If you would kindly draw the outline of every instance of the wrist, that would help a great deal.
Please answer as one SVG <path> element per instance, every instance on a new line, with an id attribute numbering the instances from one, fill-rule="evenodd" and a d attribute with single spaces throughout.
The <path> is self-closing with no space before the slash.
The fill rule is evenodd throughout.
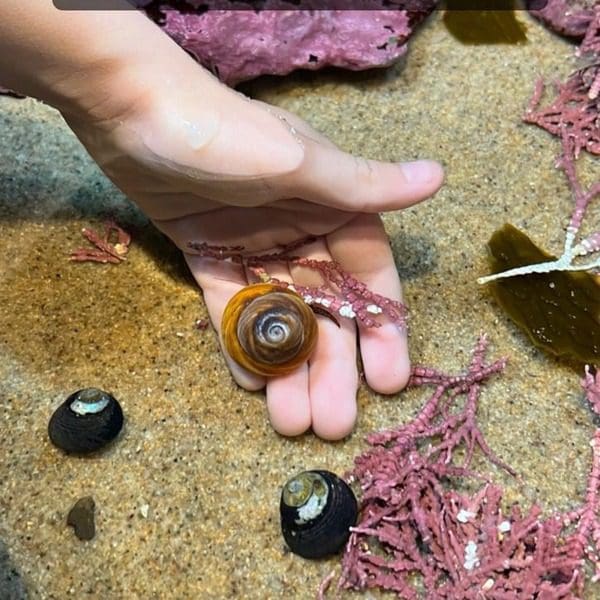
<path id="1" fill-rule="evenodd" d="M 101 121 L 114 119 L 133 110 L 151 96 L 152 89 L 179 84 L 177 73 L 193 65 L 197 81 L 199 71 L 209 78 L 208 74 L 141 12 L 134 10 L 123 0 L 123 10 L 99 11 L 63 11 L 54 7 L 50 0 L 3 0 L 0 4 L 0 84 L 16 91 L 39 99 L 53 106 L 70 118 Z"/>
<path id="2" fill-rule="evenodd" d="M 156 26 L 149 21 L 147 30 L 138 33 L 139 43 L 130 48 L 124 48 L 91 62 L 84 72 L 75 71 L 55 80 L 51 87 L 56 102 L 51 102 L 64 116 L 93 123 L 105 123 L 112 124 L 146 116 L 158 112 L 159 106 L 169 105 L 172 109 L 192 106 L 197 110 L 214 103 L 216 97 L 227 96 L 234 93 L 195 61 Z M 153 53 L 149 56 L 144 48 L 153 47 Z"/>
<path id="3" fill-rule="evenodd" d="M 184 65 L 189 69 L 191 62 L 197 71 L 203 70 L 164 33 L 141 13 L 129 13 L 129 27 L 121 28 L 121 34 L 112 34 L 110 43 L 80 59 L 81 63 L 74 67 L 70 64 L 62 65 L 56 73 L 48 72 L 44 83 L 46 98 L 40 98 L 55 107 L 65 116 L 79 120 L 84 119 L 91 123 L 116 122 L 146 110 L 163 89 L 172 87 L 180 77 L 180 73 Z M 152 54 L 148 53 L 147 48 L 152 48 Z"/>

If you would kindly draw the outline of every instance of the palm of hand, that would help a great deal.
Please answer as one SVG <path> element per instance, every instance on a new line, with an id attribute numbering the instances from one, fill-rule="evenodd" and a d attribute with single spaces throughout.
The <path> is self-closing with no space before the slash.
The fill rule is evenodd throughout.
<path id="1" fill-rule="evenodd" d="M 111 179 L 152 218 L 155 224 L 183 250 L 193 274 L 202 289 L 212 322 L 219 331 L 222 312 L 231 295 L 253 279 L 240 265 L 193 255 L 188 244 L 192 241 L 221 246 L 243 246 L 248 253 L 268 253 L 313 234 L 322 237 L 302 250 L 301 255 L 320 260 L 334 260 L 373 291 L 395 300 L 401 300 L 400 284 L 386 234 L 377 212 L 409 206 L 434 192 L 442 182 L 442 171 L 435 163 L 423 162 L 410 166 L 363 160 L 342 152 L 296 117 L 280 110 L 276 116 L 265 104 L 249 102 L 224 89 L 220 112 L 200 112 L 197 104 L 187 110 L 185 119 L 162 118 L 160 107 L 116 126 L 69 122 L 88 150 Z M 289 375 L 265 380 L 241 369 L 226 356 L 233 377 L 246 389 L 259 389 L 266 385 L 268 414 L 275 429 L 285 435 L 297 435 L 312 426 L 316 434 L 327 439 L 338 439 L 350 433 L 355 422 L 358 378 L 356 336 L 360 338 L 360 351 L 367 383 L 375 390 L 387 394 L 401 389 L 408 379 L 409 365 L 406 335 L 390 322 L 369 330 L 344 318 L 340 328 L 326 319 L 319 319 L 319 341 L 310 362 Z M 283 264 L 269 267 L 269 275 L 301 285 L 320 285 L 320 276 L 296 265 Z M 211 130 L 201 147 L 191 151 L 189 145 L 180 143 L 192 121 L 196 130 Z"/>
<path id="2" fill-rule="evenodd" d="M 245 389 L 259 389 L 266 385 L 267 406 L 274 429 L 285 435 L 296 435 L 311 427 L 320 436 L 327 439 L 339 439 L 351 431 L 356 418 L 356 393 L 358 377 L 356 335 L 360 336 L 360 348 L 366 379 L 374 389 L 383 393 L 397 391 L 406 383 L 409 369 L 406 336 L 395 324 L 387 323 L 376 329 L 357 327 L 352 320 L 341 319 L 339 328 L 327 319 L 319 318 L 319 336 L 316 350 L 308 363 L 292 374 L 267 380 L 249 373 L 237 365 L 226 355 L 227 362 L 236 381 Z M 294 211 L 271 207 L 257 209 L 227 208 L 159 223 L 159 227 L 185 251 L 189 240 L 231 246 L 242 246 L 248 254 L 274 252 L 291 243 L 312 234 L 323 235 L 317 241 L 302 247 L 299 253 L 306 257 L 321 260 L 335 260 L 344 268 L 356 275 L 372 289 L 394 299 L 400 299 L 400 285 L 387 238 L 378 215 L 354 214 L 331 210 L 327 220 L 332 228 L 326 233 L 321 222 L 317 231 L 312 226 L 312 215 L 304 218 Z M 223 311 L 230 297 L 242 287 L 257 279 L 239 264 L 200 257 L 190 252 L 188 248 L 185 256 L 195 278 L 202 288 L 211 320 L 219 333 Z M 323 283 L 318 273 L 289 263 L 267 266 L 269 275 L 298 285 L 317 286 Z"/>

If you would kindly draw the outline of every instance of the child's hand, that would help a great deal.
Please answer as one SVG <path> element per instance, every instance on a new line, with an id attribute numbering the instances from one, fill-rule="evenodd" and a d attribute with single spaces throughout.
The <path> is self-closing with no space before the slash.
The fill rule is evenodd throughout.
<path id="1" fill-rule="evenodd" d="M 42 99 L 58 109 L 104 171 L 182 249 L 198 283 L 202 286 L 213 323 L 219 329 L 222 311 L 231 294 L 247 283 L 247 275 L 236 265 L 199 258 L 190 253 L 189 241 L 228 246 L 244 246 L 249 252 L 265 252 L 315 233 L 324 240 L 305 248 L 310 257 L 335 258 L 346 269 L 381 294 L 400 300 L 400 286 L 388 242 L 377 213 L 410 205 L 432 194 L 442 182 L 442 168 L 431 162 L 401 165 L 379 163 L 346 155 L 292 114 L 249 100 L 220 84 L 145 16 L 123 0 L 113 0 L 114 11 L 60 11 L 52 3 L 35 0 L 2 0 L 0 7 L 0 82 L 16 91 Z M 351 432 L 356 416 L 356 332 L 354 324 L 346 321 L 340 328 L 321 318 L 319 344 L 310 362 L 292 375 L 267 381 L 267 403 L 274 428 L 285 435 L 296 435 L 311 426 L 322 438 L 337 439 Z M 394 393 L 405 385 L 409 369 L 406 336 L 390 324 L 375 330 L 358 330 L 366 378 L 374 390 Z M 234 377 L 244 387 L 257 390 L 266 382 L 229 363 Z M 297 268 L 282 268 L 271 275 L 312 284 L 315 276 Z"/>
<path id="2" fill-rule="evenodd" d="M 248 275 L 239 265 L 195 256 L 187 245 L 191 241 L 226 246 L 243 246 L 249 252 L 269 252 L 312 234 L 324 237 L 301 251 L 311 258 L 334 259 L 374 291 L 400 301 L 401 288 L 387 238 L 377 213 L 409 206 L 436 192 L 442 181 L 442 169 L 435 163 L 389 164 L 366 160 L 342 152 L 296 116 L 248 99 L 208 78 L 197 66 L 197 87 L 191 74 L 186 87 L 171 87 L 143 99 L 127 113 L 103 122 L 88 122 L 65 117 L 107 175 L 152 218 L 155 224 L 181 248 L 204 295 L 213 324 L 219 332 L 222 313 L 229 298 L 248 281 Z M 409 368 L 406 334 L 390 323 L 374 330 L 360 327 L 343 318 L 339 329 L 327 319 L 319 319 L 319 342 L 311 362 L 290 375 L 266 381 L 245 371 L 226 357 L 233 376 L 240 385 L 251 390 L 265 386 L 270 419 L 275 429 L 285 435 L 297 435 L 312 426 L 316 434 L 327 439 L 340 439 L 352 430 L 356 417 L 357 366 L 356 361 L 356 334 L 360 335 L 360 349 L 367 381 L 376 392 L 391 393 L 400 390 L 408 380 Z M 303 268 L 269 268 L 270 275 L 300 284 L 319 284 L 319 277 Z"/>

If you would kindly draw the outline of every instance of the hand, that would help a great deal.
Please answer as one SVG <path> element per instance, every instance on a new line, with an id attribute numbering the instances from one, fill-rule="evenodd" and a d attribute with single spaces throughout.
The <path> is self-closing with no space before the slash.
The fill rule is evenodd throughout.
<path id="1" fill-rule="evenodd" d="M 187 246 L 191 240 L 221 246 L 243 246 L 248 253 L 271 252 L 309 235 L 323 236 L 300 252 L 308 257 L 335 261 L 374 291 L 400 301 L 401 288 L 390 247 L 378 213 L 407 207 L 433 194 L 442 183 L 442 167 L 430 161 L 402 164 L 390 164 L 367 160 L 344 153 L 293 114 L 249 99 L 219 84 L 195 64 L 186 63 L 178 84 L 153 89 L 117 116 L 93 121 L 71 115 L 64 116 L 90 153 L 116 185 L 123 190 L 184 253 L 193 274 L 202 290 L 214 328 L 219 332 L 222 312 L 229 298 L 252 279 L 240 265 L 199 257 Z M 290 375 L 266 380 L 245 371 L 225 356 L 234 379 L 250 391 L 266 387 L 267 408 L 274 428 L 283 435 L 298 435 L 310 427 L 324 439 L 340 439 L 352 431 L 356 418 L 356 394 L 357 388 L 356 337 L 358 333 L 365 376 L 370 387 L 381 394 L 402 390 L 410 374 L 406 334 L 390 322 L 377 329 L 358 327 L 351 321 L 341 318 L 340 329 L 327 319 L 319 318 L 319 341 L 311 361 Z M 284 265 L 268 270 L 272 276 L 306 286 L 321 283 L 317 274 L 295 266 Z"/>

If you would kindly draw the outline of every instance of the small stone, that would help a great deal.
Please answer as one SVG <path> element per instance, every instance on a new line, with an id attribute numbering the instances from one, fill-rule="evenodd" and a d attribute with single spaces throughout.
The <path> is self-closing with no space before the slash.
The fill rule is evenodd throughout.
<path id="1" fill-rule="evenodd" d="M 95 503 L 92 497 L 88 497 L 80 498 L 70 510 L 67 517 L 67 525 L 72 526 L 78 539 L 83 540 L 91 540 L 95 534 L 95 528 L 94 517 Z"/>
<path id="2" fill-rule="evenodd" d="M 147 519 L 149 514 L 149 505 L 147 504 L 143 504 L 142 506 L 141 504 L 139 511 L 141 516 L 145 519 Z"/>

